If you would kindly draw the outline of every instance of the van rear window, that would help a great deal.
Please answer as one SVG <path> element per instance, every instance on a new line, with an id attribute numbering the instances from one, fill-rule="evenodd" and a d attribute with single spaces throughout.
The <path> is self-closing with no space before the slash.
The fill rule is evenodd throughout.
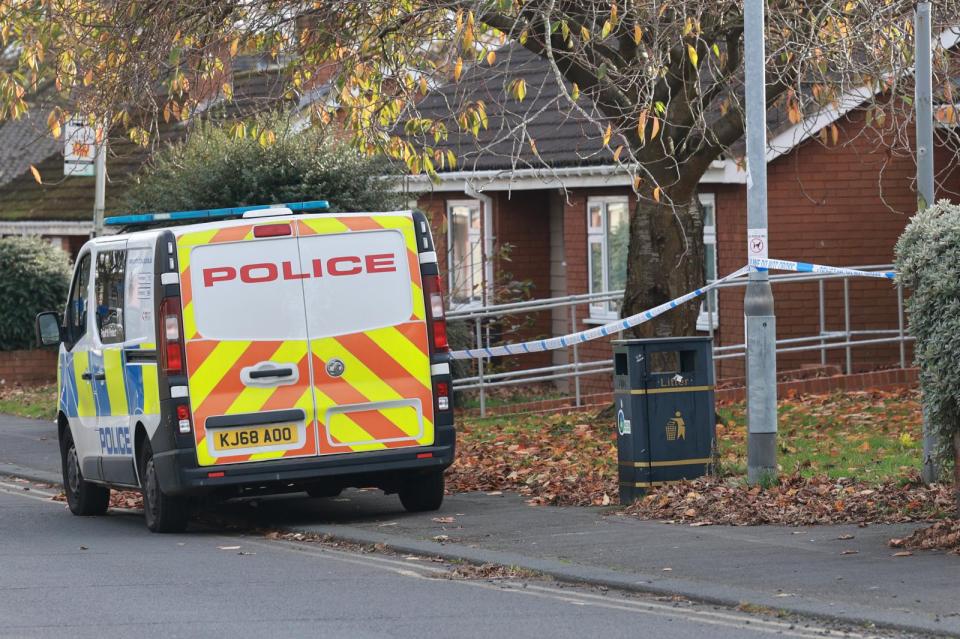
<path id="1" fill-rule="evenodd" d="M 210 244 L 196 247 L 190 257 L 190 274 L 196 327 L 202 337 L 224 340 L 277 340 L 315 338 L 363 331 L 409 321 L 412 313 L 411 283 L 404 239 L 399 231 L 385 230 L 344 234 L 256 240 L 243 242 Z"/>

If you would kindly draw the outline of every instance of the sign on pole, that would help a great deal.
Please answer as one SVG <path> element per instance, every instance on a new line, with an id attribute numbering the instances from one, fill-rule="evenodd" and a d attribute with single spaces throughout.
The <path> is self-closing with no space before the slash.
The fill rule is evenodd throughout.
<path id="1" fill-rule="evenodd" d="M 91 177 L 95 175 L 96 146 L 96 135 L 95 128 L 88 125 L 83 120 L 73 120 L 66 123 L 64 131 L 64 176 L 69 177 Z"/>

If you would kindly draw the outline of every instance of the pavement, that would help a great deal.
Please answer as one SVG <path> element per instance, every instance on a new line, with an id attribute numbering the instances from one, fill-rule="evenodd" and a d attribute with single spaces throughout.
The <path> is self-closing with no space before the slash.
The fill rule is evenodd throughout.
<path id="1" fill-rule="evenodd" d="M 332 499 L 307 499 L 301 494 L 232 502 L 222 507 L 225 513 L 263 527 L 311 532 L 365 544 L 382 544 L 398 552 L 520 567 L 566 581 L 647 593 L 680 595 L 696 601 L 733 606 L 744 604 L 861 624 L 875 624 L 912 631 L 960 636 L 960 606 L 956 598 L 960 576 L 960 557 L 938 552 L 915 552 L 911 557 L 894 557 L 886 541 L 909 534 L 917 525 L 823 526 L 796 528 L 773 526 L 741 527 L 719 526 L 695 527 L 638 520 L 617 515 L 612 508 L 529 507 L 518 495 L 461 494 L 448 496 L 439 513 L 405 514 L 397 498 L 372 490 L 354 490 Z M 41 480 L 54 478 L 58 467 L 54 427 L 42 422 L 2 417 L 0 421 L 0 472 L 38 464 L 31 476 Z M 43 451 L 55 451 L 49 459 Z"/>

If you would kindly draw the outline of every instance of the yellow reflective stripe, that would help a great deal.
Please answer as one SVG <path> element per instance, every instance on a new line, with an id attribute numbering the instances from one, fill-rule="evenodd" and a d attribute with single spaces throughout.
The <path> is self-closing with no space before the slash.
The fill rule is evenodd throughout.
<path id="1" fill-rule="evenodd" d="M 414 344 L 395 327 L 388 327 L 369 331 L 365 334 L 386 352 L 409 373 L 428 388 L 431 386 L 430 365 L 428 356 Z"/>
<path id="2" fill-rule="evenodd" d="M 205 436 L 197 445 L 197 451 L 198 461 L 200 466 L 209 466 L 217 463 L 217 458 L 213 457 L 209 452 L 207 442 L 207 437 Z"/>
<path id="3" fill-rule="evenodd" d="M 155 415 L 160 413 L 158 381 L 158 372 L 156 364 L 146 364 L 141 366 L 143 383 L 144 403 L 143 411 L 145 415 Z"/>
<path id="4" fill-rule="evenodd" d="M 424 296 L 422 288 L 413 281 L 415 280 L 411 280 L 411 290 L 413 305 L 413 317 L 419 320 L 423 320 L 426 316 Z"/>
<path id="5" fill-rule="evenodd" d="M 328 217 L 305 220 L 301 220 L 303 223 L 317 234 L 333 234 L 346 232 L 350 230 L 349 227 L 335 218 Z"/>
<path id="6" fill-rule="evenodd" d="M 281 458 L 284 456 L 285 451 L 268 451 L 266 452 L 256 453 L 249 455 L 248 461 L 260 461 L 276 459 Z"/>
<path id="7" fill-rule="evenodd" d="M 259 411 L 267 401 L 281 386 L 262 387 L 246 386 L 235 398 L 224 414 L 246 413 Z M 297 341 L 286 341 L 280 345 L 268 359 L 278 363 L 288 362 L 295 365 L 303 358 L 307 351 L 305 342 Z M 308 380 L 300 380 L 300 383 L 308 383 Z"/>
<path id="8" fill-rule="evenodd" d="M 343 347 L 333 339 L 321 339 L 312 342 L 315 353 L 323 360 L 328 362 L 332 359 L 339 358 L 344 362 L 344 372 L 341 378 L 349 384 L 358 392 L 371 401 L 384 401 L 404 398 L 381 379 L 350 351 Z"/>
<path id="9" fill-rule="evenodd" d="M 213 350 L 200 366 L 189 378 L 191 402 L 194 407 L 199 407 L 251 343 L 248 341 L 221 341 Z"/>
<path id="10" fill-rule="evenodd" d="M 87 351 L 80 350 L 73 353 L 73 365 L 77 394 L 77 413 L 79 417 L 91 417 L 97 415 L 93 391 L 91 382 L 82 378 L 83 373 L 87 372 L 89 368 L 89 355 Z"/>
<path id="11" fill-rule="evenodd" d="M 420 424 L 417 419 L 416 409 L 412 406 L 382 408 L 377 411 L 392 422 L 410 438 L 415 438 L 420 436 Z M 427 426 L 424 422 L 424 432 Z M 408 427 L 404 427 L 405 423 Z"/>
<path id="12" fill-rule="evenodd" d="M 387 449 L 386 445 L 378 442 L 365 430 L 346 415 L 335 415 L 330 424 L 325 424 L 325 433 L 321 436 L 327 438 L 327 444 L 349 451 L 356 451 L 356 452 Z M 318 422 L 326 423 L 326 412 L 328 408 L 336 405 L 332 398 L 315 387 L 314 391 L 318 408 Z M 347 441 L 369 442 L 362 444 L 347 444 L 333 443 L 334 438 L 340 442 Z"/>
<path id="13" fill-rule="evenodd" d="M 177 237 L 177 243 L 178 247 L 188 247 L 206 244 L 210 243 L 211 239 L 215 236 L 220 229 L 212 229 L 212 230 L 189 232 L 191 233 L 183 233 Z M 185 268 L 181 264 L 181 269 Z"/>
<path id="14" fill-rule="evenodd" d="M 108 348 L 103 351 L 104 370 L 106 377 L 106 383 L 111 415 L 116 416 L 129 414 L 125 384 L 125 371 L 122 359 L 121 349 L 115 348 Z"/>

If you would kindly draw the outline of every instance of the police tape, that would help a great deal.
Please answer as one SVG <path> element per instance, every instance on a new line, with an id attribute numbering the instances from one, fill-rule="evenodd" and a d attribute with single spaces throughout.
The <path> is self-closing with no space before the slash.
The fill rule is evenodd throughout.
<path id="1" fill-rule="evenodd" d="M 651 320 L 664 313 L 707 292 L 725 282 L 743 275 L 749 271 L 750 266 L 745 266 L 703 287 L 648 310 L 595 328 L 554 338 L 491 347 L 461 350 L 449 353 L 452 359 L 472 359 L 533 353 L 565 348 L 611 335 L 623 330 L 629 329 Z"/>
<path id="2" fill-rule="evenodd" d="M 817 273 L 888 279 L 895 279 L 896 271 L 866 271 L 841 267 L 837 267 L 801 262 L 754 257 L 749 259 L 748 265 L 757 269 L 770 270 L 783 270 L 804 273 Z"/>

